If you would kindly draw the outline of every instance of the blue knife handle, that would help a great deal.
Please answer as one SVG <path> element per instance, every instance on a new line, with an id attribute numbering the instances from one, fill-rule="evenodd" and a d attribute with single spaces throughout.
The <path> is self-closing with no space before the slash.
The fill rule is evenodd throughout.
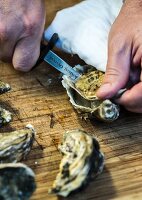
<path id="1" fill-rule="evenodd" d="M 52 66 L 62 73 L 68 76 L 71 80 L 75 82 L 80 76 L 80 74 L 76 71 L 69 65 L 63 60 L 53 52 L 50 50 L 46 55 L 44 58 L 44 62 L 45 61 Z"/>

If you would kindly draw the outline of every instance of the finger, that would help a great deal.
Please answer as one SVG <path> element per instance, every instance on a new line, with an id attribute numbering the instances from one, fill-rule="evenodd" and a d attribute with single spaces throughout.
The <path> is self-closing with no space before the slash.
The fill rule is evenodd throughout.
<path id="1" fill-rule="evenodd" d="M 142 47 L 139 47 L 135 55 L 134 56 L 132 63 L 133 63 L 133 66 L 137 66 L 136 67 L 141 65 L 142 49 Z"/>
<path id="2" fill-rule="evenodd" d="M 117 103 L 118 103 L 122 105 L 128 110 L 132 112 L 142 113 L 142 82 L 139 83 L 134 86 L 129 90 L 124 93 L 118 101 L 117 99 Z"/>
<path id="3" fill-rule="evenodd" d="M 119 41 L 117 41 L 117 42 L 114 46 L 110 46 L 109 48 L 109 52 L 108 57 L 107 67 L 103 84 L 99 90 L 98 89 L 97 96 L 100 98 L 104 99 L 113 97 L 121 88 L 125 87 L 129 77 L 130 67 L 130 48 L 126 46 L 126 47 L 122 45 L 122 48 L 121 46 L 119 47 L 118 45 Z"/>
<path id="4" fill-rule="evenodd" d="M 40 53 L 40 40 L 33 39 L 32 37 L 26 37 L 28 38 L 21 39 L 17 44 L 15 48 L 14 54 L 13 57 L 13 65 L 16 70 L 25 71 L 25 72 L 28 71 L 35 65 Z"/>

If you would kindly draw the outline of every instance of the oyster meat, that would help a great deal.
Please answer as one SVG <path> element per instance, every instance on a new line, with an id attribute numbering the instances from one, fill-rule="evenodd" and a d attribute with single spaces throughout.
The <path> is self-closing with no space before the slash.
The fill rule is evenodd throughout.
<path id="1" fill-rule="evenodd" d="M 29 200 L 29 199 L 36 188 L 35 180 L 35 176 L 34 173 L 30 168 L 23 164 L 19 163 L 15 163 L 11 164 L 0 164 L 0 200 Z"/>
<path id="2" fill-rule="evenodd" d="M 104 164 L 104 157 L 100 150 L 100 147 L 98 141 L 93 137 L 89 135 L 84 131 L 80 130 L 71 130 L 73 131 L 68 131 L 64 134 L 63 141 L 59 147 L 59 149 L 63 155 L 63 158 L 60 164 L 60 170 L 55 180 L 52 189 L 48 192 L 50 193 L 60 195 L 65 197 L 69 195 L 71 192 L 75 191 L 88 183 L 89 179 L 95 177 L 102 172 Z"/>
<path id="3" fill-rule="evenodd" d="M 30 125 L 27 125 L 26 128 L 18 131 L 9 132 L 5 133 L 0 133 L 0 163 L 5 163 L 18 162 L 25 158 L 26 156 L 29 152 L 30 151 L 34 140 L 35 134 L 34 128 Z"/>
<path id="4" fill-rule="evenodd" d="M 62 83 L 66 90 L 72 104 L 77 110 L 78 112 L 83 114 L 86 117 L 96 117 L 101 120 L 110 122 L 115 120 L 118 118 L 119 114 L 119 106 L 115 104 L 108 99 L 106 100 L 101 100 L 97 98 L 96 93 L 98 89 L 101 85 L 104 77 L 104 73 L 100 71 L 99 71 L 93 67 L 88 65 L 82 66 L 78 65 L 73 68 L 77 71 L 81 74 L 82 74 L 80 78 L 74 83 L 66 76 L 64 74 Z"/>

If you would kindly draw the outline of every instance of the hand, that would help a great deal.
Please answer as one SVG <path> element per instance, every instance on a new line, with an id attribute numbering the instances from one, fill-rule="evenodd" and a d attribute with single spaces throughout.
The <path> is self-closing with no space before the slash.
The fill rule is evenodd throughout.
<path id="1" fill-rule="evenodd" d="M 44 1 L 42 0 L 0 0 L 0 60 L 5 61 L 10 61 L 12 62 L 15 69 L 23 71 L 27 71 L 31 69 L 33 67 L 37 60 L 39 56 L 40 48 L 40 44 L 44 28 L 45 20 L 45 8 Z"/>
<path id="2" fill-rule="evenodd" d="M 126 0 L 121 10 L 119 15 L 113 25 L 110 32 L 109 36 L 108 53 L 108 57 L 107 68 L 105 76 L 104 83 L 100 89 L 97 94 L 98 97 L 104 99 L 113 97 L 120 89 L 125 87 L 128 81 L 134 79 L 135 85 L 130 89 L 122 95 L 122 97 L 117 101 L 122 105 L 128 110 L 134 112 L 142 113 L 142 75 L 141 71 L 142 67 L 142 0 Z"/>

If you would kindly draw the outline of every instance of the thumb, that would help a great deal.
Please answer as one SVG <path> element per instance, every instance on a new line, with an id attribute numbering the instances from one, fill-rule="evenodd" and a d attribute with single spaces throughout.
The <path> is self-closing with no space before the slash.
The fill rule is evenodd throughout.
<path id="1" fill-rule="evenodd" d="M 111 98 L 112 97 L 121 89 L 125 86 L 127 82 L 129 77 L 130 65 L 130 50 L 129 52 L 127 48 L 122 48 L 120 49 L 116 46 L 117 47 L 113 48 L 110 47 L 109 51 L 107 64 L 106 71 L 103 83 L 97 93 L 98 98 L 103 99 Z M 113 51 L 115 50 L 113 49 L 117 49 L 117 51 Z"/>
<path id="2" fill-rule="evenodd" d="M 40 53 L 40 40 L 34 40 L 33 38 L 29 37 L 25 38 L 24 38 L 19 41 L 16 46 L 15 49 L 13 56 L 13 65 L 16 70 L 18 70 L 26 72 L 28 71 L 35 65 Z"/>

